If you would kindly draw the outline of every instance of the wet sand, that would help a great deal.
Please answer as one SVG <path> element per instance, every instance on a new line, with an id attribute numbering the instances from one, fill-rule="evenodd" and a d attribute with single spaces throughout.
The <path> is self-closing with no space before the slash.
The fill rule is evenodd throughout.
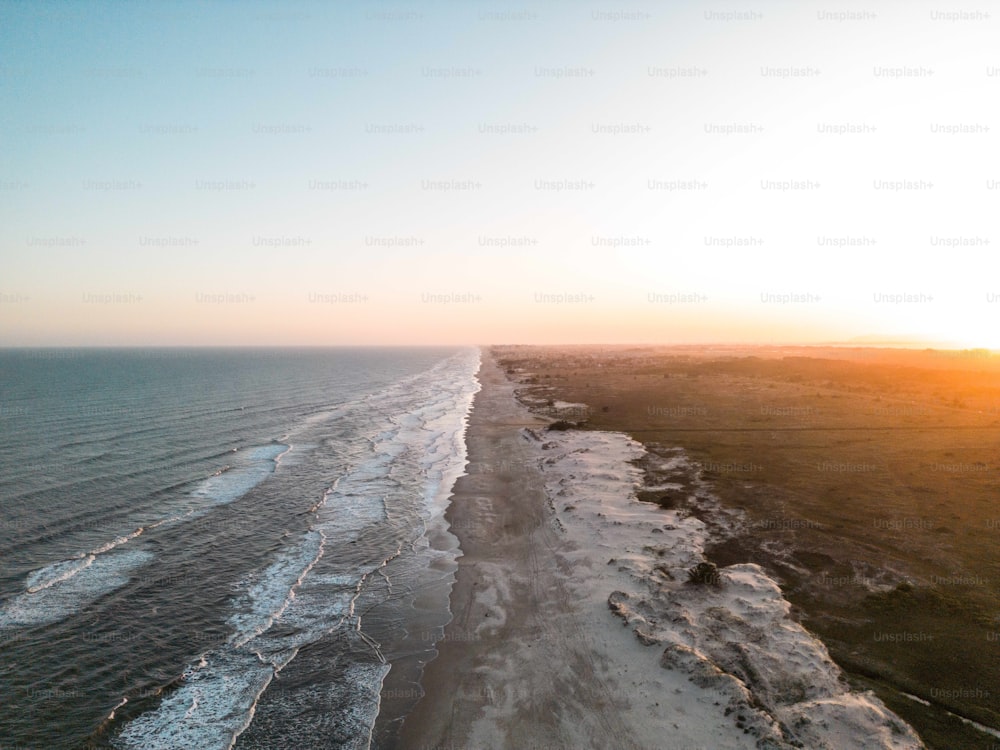
<path id="1" fill-rule="evenodd" d="M 422 683 L 425 694 L 400 728 L 399 748 L 556 748 L 753 747 L 702 691 L 689 684 L 684 676 L 658 667 L 659 649 L 647 649 L 607 609 L 606 558 L 593 571 L 582 569 L 592 564 L 564 534 L 547 499 L 542 475 L 534 466 L 536 449 L 522 436 L 522 427 L 545 425 L 515 401 L 511 384 L 484 348 L 480 393 L 476 395 L 468 433 L 469 473 L 458 480 L 447 517 L 463 549 L 451 599 L 454 616 L 439 647 L 439 656 L 427 666 Z"/>
<path id="2" fill-rule="evenodd" d="M 671 748 L 675 750 L 728 750 L 812 748 L 915 750 L 923 746 L 910 729 L 869 693 L 850 692 L 822 644 L 788 617 L 788 604 L 776 583 L 757 565 L 733 565 L 720 570 L 718 587 L 686 584 L 687 571 L 703 561 L 709 525 L 682 509 L 672 510 L 639 500 L 638 493 L 662 492 L 677 479 L 714 508 L 721 523 L 726 515 L 679 447 L 666 459 L 651 455 L 621 432 L 547 429 L 560 422 L 533 416 L 515 397 L 514 386 L 486 350 L 467 434 L 468 474 L 459 479 L 446 517 L 463 550 L 451 596 L 452 620 L 422 681 L 425 694 L 401 725 L 399 748 Z M 570 415 L 580 404 L 552 401 L 548 407 Z"/>

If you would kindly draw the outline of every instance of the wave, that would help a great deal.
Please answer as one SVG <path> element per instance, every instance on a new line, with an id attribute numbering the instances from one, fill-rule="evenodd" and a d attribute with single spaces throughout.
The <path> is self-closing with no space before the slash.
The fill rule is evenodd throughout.
<path id="1" fill-rule="evenodd" d="M 294 599 L 296 590 L 323 555 L 325 539 L 322 531 L 310 531 L 294 548 L 284 551 L 263 573 L 258 581 L 253 584 L 236 604 L 238 611 L 228 620 L 234 629 L 234 634 L 230 640 L 232 646 L 238 648 L 266 632 L 276 620 L 282 616 Z"/>
<path id="2" fill-rule="evenodd" d="M 324 542 L 321 532 L 309 532 L 298 546 L 283 551 L 273 563 L 260 573 L 233 605 L 237 610 L 229 619 L 233 632 L 226 647 L 201 656 L 185 673 L 182 686 L 154 711 L 144 714 L 129 724 L 119 738 L 127 746 L 155 749 L 191 747 L 230 747 L 251 722 L 259 698 L 278 674 L 294 657 L 299 647 L 310 640 L 305 634 L 279 640 L 269 640 L 262 637 L 287 610 L 294 599 L 296 590 L 322 555 Z"/>
<path id="3" fill-rule="evenodd" d="M 431 518 L 443 511 L 443 502 L 465 464 L 464 433 L 478 369 L 478 350 L 452 356 L 424 372 L 401 380 L 380 392 L 331 410 L 324 418 L 310 417 L 308 434 L 331 429 L 345 442 L 336 443 L 349 461 L 311 510 L 311 528 L 279 552 L 270 563 L 242 583 L 242 592 L 230 602 L 232 633 L 226 645 L 201 656 L 189 668 L 180 684 L 154 708 L 128 722 L 114 741 L 115 747 L 160 750 L 183 747 L 228 748 L 247 730 L 265 696 L 282 711 L 298 702 L 325 701 L 326 710 L 309 715 L 336 717 L 335 733 L 346 747 L 369 747 L 382 683 L 389 669 L 379 643 L 365 631 L 363 619 L 372 604 L 397 595 L 387 569 L 405 551 L 419 546 Z M 279 695 L 268 690 L 282 671 L 295 660 L 303 646 L 331 637 L 344 640 L 344 652 L 355 655 L 339 664 L 340 678 L 333 684 L 309 687 L 309 694 L 297 695 L 284 686 Z M 322 461 L 325 455 L 314 455 L 314 463 Z M 363 597 L 368 608 L 358 607 Z"/>
<path id="4" fill-rule="evenodd" d="M 236 467 L 227 465 L 202 481 L 190 491 L 189 496 L 204 500 L 206 504 L 217 505 L 229 503 L 241 497 L 275 471 L 280 462 L 281 457 L 291 450 L 291 446 L 279 443 L 257 446 L 249 449 L 239 456 L 240 463 Z"/>
<path id="5" fill-rule="evenodd" d="M 32 594 L 50 587 L 70 578 L 94 562 L 96 556 L 92 554 L 76 559 L 63 561 L 46 566 L 28 575 L 25 582 L 26 593 Z"/>
<path id="6" fill-rule="evenodd" d="M 292 445 L 270 444 L 255 447 L 247 451 L 236 466 L 227 465 L 198 483 L 175 508 L 171 514 L 115 537 L 74 558 L 58 561 L 33 571 L 26 576 L 24 592 L 0 605 L 0 627 L 21 627 L 52 623 L 77 613 L 101 596 L 127 584 L 129 579 L 121 574 L 124 569 L 147 563 L 154 557 L 150 552 L 137 551 L 126 558 L 117 557 L 106 561 L 103 556 L 143 535 L 149 529 L 194 520 L 204 515 L 214 506 L 233 502 L 263 481 L 276 470 L 282 457 L 292 450 Z M 133 562 L 125 566 L 125 559 Z M 87 575 L 79 578 L 85 570 Z"/>
<path id="7" fill-rule="evenodd" d="M 101 597 L 127 584 L 132 574 L 153 559 L 153 554 L 140 550 L 122 550 L 53 564 L 28 575 L 25 591 L 4 602 L 0 612 L 0 629 L 48 624 L 64 619 L 78 612 Z"/>
<path id="8" fill-rule="evenodd" d="M 111 550 L 128 542 L 144 533 L 146 527 L 139 527 L 131 533 L 126 535 L 120 536 L 94 549 L 90 554 L 93 556 L 98 555 Z"/>

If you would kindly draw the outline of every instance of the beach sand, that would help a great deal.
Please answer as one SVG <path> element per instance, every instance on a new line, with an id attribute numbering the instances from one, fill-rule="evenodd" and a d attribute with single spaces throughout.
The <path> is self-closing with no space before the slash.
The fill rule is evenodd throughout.
<path id="1" fill-rule="evenodd" d="M 447 517 L 463 548 L 452 596 L 454 619 L 447 627 L 437 658 L 426 667 L 422 685 L 426 693 L 402 725 L 399 745 L 408 748 L 555 748 L 754 747 L 750 741 L 710 743 L 712 733 L 733 734 L 733 724 L 711 705 L 697 702 L 711 697 L 656 664 L 660 655 L 645 648 L 608 610 L 607 593 L 589 570 L 571 568 L 559 552 L 570 552 L 568 541 L 553 519 L 541 473 L 533 468 L 533 450 L 520 433 L 523 425 L 544 426 L 515 401 L 511 385 L 485 350 L 479 377 L 483 386 L 475 401 L 468 431 L 469 473 L 458 480 Z M 671 697 L 675 690 L 688 691 L 684 696 Z M 693 732 L 682 728 L 682 722 L 693 725 Z"/>
<path id="2" fill-rule="evenodd" d="M 884 703 L 916 729 L 929 748 L 953 750 L 1000 746 L 1000 661 L 997 656 L 1000 593 L 996 446 L 1000 429 L 1000 357 L 976 350 L 956 351 L 802 347 L 497 347 L 492 351 L 516 385 L 518 396 L 533 410 L 559 419 L 562 402 L 588 404 L 571 411 L 574 419 L 587 419 L 585 432 L 623 431 L 658 455 L 682 445 L 720 502 L 703 510 L 679 493 L 668 493 L 681 506 L 716 527 L 705 556 L 720 566 L 757 562 L 779 583 L 796 619 L 822 639 L 855 688 L 872 688 Z M 718 528 L 719 506 L 743 516 L 742 527 Z M 659 502 L 666 493 L 646 494 L 643 499 Z"/>
<path id="3" fill-rule="evenodd" d="M 514 399 L 514 387 L 486 349 L 467 436 L 469 467 L 457 484 L 446 516 L 463 549 L 451 598 L 454 616 L 421 680 L 425 694 L 400 727 L 399 748 L 670 748 L 674 750 L 789 747 L 778 723 L 795 721 L 812 747 L 922 747 L 911 730 L 870 694 L 848 693 L 824 647 L 787 617 L 788 604 L 758 566 L 744 565 L 722 570 L 723 587 L 695 587 L 682 581 L 687 567 L 700 559 L 706 532 L 701 520 L 635 500 L 644 472 L 633 462 L 644 449 L 621 433 L 543 430 L 553 420 L 536 417 Z M 762 683 L 752 697 L 737 677 L 744 668 Z M 790 648 L 788 661 L 773 658 L 773 649 Z M 793 682 L 799 686 L 791 698 L 779 687 Z M 814 726 L 802 718 L 803 712 L 818 719 Z M 746 638 L 748 648 L 731 648 Z"/>

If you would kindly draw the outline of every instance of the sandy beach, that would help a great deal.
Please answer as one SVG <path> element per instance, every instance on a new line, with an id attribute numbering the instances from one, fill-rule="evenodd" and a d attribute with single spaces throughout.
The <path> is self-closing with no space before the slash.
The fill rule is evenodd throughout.
<path id="1" fill-rule="evenodd" d="M 685 582 L 686 569 L 700 560 L 708 531 L 699 519 L 635 499 L 651 472 L 640 469 L 644 448 L 620 433 L 543 429 L 553 420 L 536 417 L 514 399 L 514 388 L 486 348 L 468 431 L 468 474 L 459 479 L 446 516 L 463 549 L 451 599 L 454 616 L 422 681 L 425 694 L 400 728 L 400 748 L 720 748 L 852 747 L 922 748 L 914 732 L 869 693 L 850 693 L 823 645 L 788 617 L 788 605 L 778 588 L 757 565 L 734 565 L 720 570 L 721 586 L 695 586 Z M 679 453 L 652 472 L 664 487 L 697 490 L 687 459 Z"/>
<path id="2" fill-rule="evenodd" d="M 796 620 L 820 638 L 855 689 L 871 689 L 934 750 L 976 750 L 996 744 L 999 734 L 996 645 L 998 589 L 996 461 L 998 361 L 975 351 L 792 347 L 510 347 L 494 347 L 493 354 L 515 384 L 518 398 L 534 411 L 557 420 L 565 402 L 590 405 L 569 410 L 588 425 L 571 433 L 622 432 L 641 443 L 652 454 L 665 456 L 681 445 L 716 499 L 705 508 L 701 498 L 670 492 L 671 506 L 685 508 L 713 526 L 705 557 L 720 566 L 758 563 L 778 582 Z M 660 504 L 668 492 L 643 492 L 639 497 Z M 733 513 L 740 517 L 735 525 L 724 517 Z"/>
<path id="3" fill-rule="evenodd" d="M 632 634 L 609 614 L 606 598 L 593 584 L 592 571 L 572 568 L 558 552 L 569 552 L 567 536 L 560 531 L 546 497 L 542 473 L 533 468 L 533 452 L 520 433 L 523 425 L 544 426 L 514 400 L 512 386 L 485 349 L 479 378 L 483 386 L 475 401 L 468 431 L 469 473 L 458 480 L 447 517 L 463 549 L 451 602 L 455 616 L 439 646 L 439 655 L 426 669 L 422 685 L 426 694 L 403 724 L 399 746 L 413 748 L 663 747 L 666 736 L 675 736 L 670 747 L 695 749 L 707 746 L 678 734 L 677 718 L 683 706 L 671 706 L 662 670 L 655 666 L 659 654 L 647 652 Z M 593 596 L 585 596 L 570 582 L 589 580 Z M 720 747 L 754 747 L 750 742 Z M 725 719 L 719 729 L 729 730 L 731 722 Z"/>

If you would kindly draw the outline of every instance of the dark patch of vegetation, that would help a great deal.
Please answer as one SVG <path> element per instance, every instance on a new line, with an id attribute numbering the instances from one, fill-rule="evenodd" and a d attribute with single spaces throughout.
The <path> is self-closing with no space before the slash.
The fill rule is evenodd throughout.
<path id="1" fill-rule="evenodd" d="M 721 585 L 721 579 L 716 565 L 710 562 L 701 562 L 687 571 L 688 575 L 688 582 L 693 584 L 718 586 Z"/>
<path id="2" fill-rule="evenodd" d="M 585 424 L 585 421 L 558 420 L 548 425 L 547 430 L 554 431 L 563 431 L 573 429 L 577 429 L 581 427 Z"/>

